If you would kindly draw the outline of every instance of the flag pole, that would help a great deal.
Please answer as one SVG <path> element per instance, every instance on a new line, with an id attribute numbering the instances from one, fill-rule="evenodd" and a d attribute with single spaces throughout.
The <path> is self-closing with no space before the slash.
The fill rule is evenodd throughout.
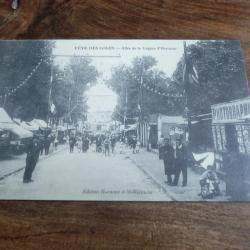
<path id="1" fill-rule="evenodd" d="M 126 119 L 127 115 L 127 86 L 125 86 L 125 105 L 124 120 L 124 128 L 125 130 L 126 121 L 127 117 Z"/>
<path id="2" fill-rule="evenodd" d="M 190 105 L 190 83 L 188 77 L 189 72 L 190 68 L 189 59 L 188 61 L 187 54 L 187 50 L 186 41 L 183 42 L 184 48 L 184 56 L 183 73 L 183 84 L 185 91 L 186 100 L 185 101 L 185 111 L 187 116 L 188 124 L 188 143 L 190 146 L 192 142 L 191 133 L 191 122 Z"/>
<path id="3" fill-rule="evenodd" d="M 50 76 L 50 85 L 49 89 L 48 102 L 48 109 L 47 124 L 47 128 L 49 125 L 49 116 L 51 109 L 51 104 L 52 106 L 51 101 L 52 90 L 53 74 L 53 60 L 51 56 L 50 61 L 51 65 L 50 70 L 51 75 Z"/>
<path id="4" fill-rule="evenodd" d="M 5 94 L 4 97 L 3 107 L 4 109 L 7 101 L 7 94 Z"/>

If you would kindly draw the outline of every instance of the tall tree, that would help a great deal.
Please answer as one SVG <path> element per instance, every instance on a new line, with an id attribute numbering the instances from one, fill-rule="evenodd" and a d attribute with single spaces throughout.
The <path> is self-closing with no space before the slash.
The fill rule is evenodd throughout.
<path id="1" fill-rule="evenodd" d="M 208 113 L 212 104 L 224 102 L 243 97 L 248 95 L 246 74 L 245 73 L 244 65 L 239 42 L 229 40 L 225 41 L 200 41 L 187 47 L 187 56 L 196 69 L 199 77 L 199 83 L 190 80 L 190 92 L 192 93 L 190 109 L 193 114 Z M 184 89 L 183 82 L 183 59 L 182 57 L 173 75 L 173 81 L 180 89 Z"/>
<path id="2" fill-rule="evenodd" d="M 54 103 L 56 107 L 57 113 L 56 115 L 58 118 L 63 117 L 67 118 L 68 121 L 75 122 L 86 119 L 87 105 L 87 100 L 84 92 L 92 86 L 96 81 L 98 76 L 98 72 L 96 68 L 91 64 L 91 60 L 88 58 L 73 57 L 65 68 L 63 72 L 59 67 L 55 68 L 55 81 L 53 81 L 52 95 Z"/>
<path id="3" fill-rule="evenodd" d="M 48 101 L 50 80 L 51 60 L 51 56 L 54 43 L 51 41 L 1 41 L 0 52 L 1 59 L 0 64 L 0 87 L 2 98 L 1 103 L 5 102 L 5 107 L 11 116 L 29 120 L 35 117 L 45 119 L 48 114 Z M 24 81 L 33 71 L 33 74 L 25 84 L 19 88 L 13 93 L 5 98 L 4 97 L 6 94 L 12 91 Z M 42 59 L 42 62 L 35 72 L 34 69 Z"/>
<path id="4" fill-rule="evenodd" d="M 133 61 L 130 67 L 124 65 L 114 68 L 111 77 L 106 83 L 118 94 L 118 104 L 114 113 L 113 118 L 124 122 L 124 116 L 128 123 L 133 123 L 136 117 L 140 117 L 141 120 L 147 119 L 148 115 L 156 113 L 160 113 L 172 115 L 180 114 L 183 110 L 183 102 L 178 99 L 159 95 L 159 92 L 164 93 L 175 94 L 179 93 L 179 89 L 173 84 L 170 78 L 166 77 L 165 73 L 157 69 L 157 63 L 156 59 L 150 56 L 146 56 L 142 57 L 136 57 Z"/>

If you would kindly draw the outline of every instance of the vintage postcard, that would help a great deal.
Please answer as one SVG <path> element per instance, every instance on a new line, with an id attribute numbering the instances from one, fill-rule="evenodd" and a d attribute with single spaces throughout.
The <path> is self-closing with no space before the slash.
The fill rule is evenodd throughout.
<path id="1" fill-rule="evenodd" d="M 137 201 L 250 201 L 250 100 L 243 58 L 239 42 L 230 40 L 29 40 L 0 41 L 0 199 L 35 200 Z"/>

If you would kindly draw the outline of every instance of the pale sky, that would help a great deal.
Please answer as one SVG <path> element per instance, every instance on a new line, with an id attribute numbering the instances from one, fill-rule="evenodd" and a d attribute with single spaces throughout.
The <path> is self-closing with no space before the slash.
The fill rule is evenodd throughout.
<path id="1" fill-rule="evenodd" d="M 88 112 L 94 112 L 109 111 L 113 111 L 117 103 L 117 95 L 104 84 L 102 83 L 98 83 L 89 90 L 86 94 L 88 98 L 88 104 L 89 108 Z"/>
<path id="2" fill-rule="evenodd" d="M 92 63 L 97 69 L 101 75 L 96 86 L 87 92 L 88 100 L 89 110 L 94 112 L 102 110 L 113 110 L 116 104 L 116 94 L 107 88 L 102 82 L 110 77 L 112 68 L 124 64 L 129 66 L 135 57 L 148 56 L 153 56 L 157 61 L 157 69 L 164 71 L 167 76 L 171 77 L 183 53 L 183 40 L 56 40 L 56 47 L 53 53 L 60 56 L 56 57 L 55 62 L 62 66 L 66 65 L 69 61 L 70 56 L 84 56 L 92 58 Z M 197 42 L 194 40 L 188 40 L 187 44 Z"/>

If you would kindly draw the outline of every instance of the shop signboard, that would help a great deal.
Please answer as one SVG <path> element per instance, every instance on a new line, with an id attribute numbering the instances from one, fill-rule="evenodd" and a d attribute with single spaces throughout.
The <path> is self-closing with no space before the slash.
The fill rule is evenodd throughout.
<path id="1" fill-rule="evenodd" d="M 212 122 L 213 124 L 220 123 L 233 123 L 241 121 L 245 119 L 245 117 L 249 116 L 250 114 L 250 96 L 246 98 L 240 99 L 225 103 L 215 104 L 217 105 L 212 105 L 211 110 L 212 108 Z"/>

